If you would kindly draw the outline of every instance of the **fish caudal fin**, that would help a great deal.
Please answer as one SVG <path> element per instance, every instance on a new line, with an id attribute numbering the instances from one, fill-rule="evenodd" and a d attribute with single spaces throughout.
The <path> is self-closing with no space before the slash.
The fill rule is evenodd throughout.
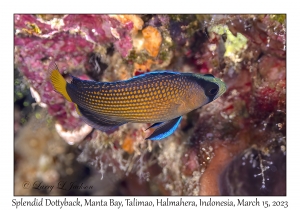
<path id="1" fill-rule="evenodd" d="M 66 81 L 60 73 L 57 66 L 55 62 L 51 62 L 48 69 L 49 78 L 56 92 L 58 92 L 62 95 L 69 101 L 71 102 L 72 101 L 66 89 L 67 83 Z"/>
<path id="2" fill-rule="evenodd" d="M 155 126 L 159 127 L 148 137 L 145 139 L 154 140 L 160 140 L 169 136 L 176 130 L 182 118 L 182 116 L 181 116 L 179 117 L 178 117 L 169 121 L 162 123 L 157 124 L 159 123 L 154 124 L 154 126 L 149 126 L 152 127 L 157 127 Z"/>

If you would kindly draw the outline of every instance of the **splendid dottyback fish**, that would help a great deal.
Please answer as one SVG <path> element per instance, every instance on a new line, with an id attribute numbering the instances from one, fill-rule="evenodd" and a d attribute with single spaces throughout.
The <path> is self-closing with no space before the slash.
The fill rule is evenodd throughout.
<path id="1" fill-rule="evenodd" d="M 77 111 L 84 121 L 91 126 L 102 131 L 111 131 L 124 124 L 129 122 L 136 123 L 155 123 L 148 128 L 158 127 L 147 139 L 154 140 L 160 140 L 169 136 L 176 130 L 181 120 L 183 115 L 189 112 L 213 101 L 223 94 L 226 90 L 226 86 L 224 82 L 210 74 L 205 75 L 190 73 L 180 73 L 168 71 L 156 71 L 143 74 L 124 81 L 106 82 L 86 81 L 72 76 L 72 80 L 69 84 L 59 72 L 56 65 L 53 61 L 49 67 L 49 74 L 50 80 L 55 90 L 61 94 L 68 100 L 76 104 Z"/>

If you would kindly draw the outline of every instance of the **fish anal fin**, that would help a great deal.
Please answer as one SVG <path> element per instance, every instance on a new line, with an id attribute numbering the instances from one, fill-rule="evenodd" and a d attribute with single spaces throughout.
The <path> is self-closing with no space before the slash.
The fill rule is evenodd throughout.
<path id="1" fill-rule="evenodd" d="M 112 133 L 114 131 L 120 126 L 128 122 L 123 121 L 116 121 L 107 117 L 101 115 L 90 111 L 77 105 L 75 106 L 78 108 L 76 108 L 79 112 L 80 117 L 84 120 L 83 121 L 94 128 L 104 132 Z"/>
<path id="2" fill-rule="evenodd" d="M 157 129 L 148 137 L 145 139 L 154 140 L 160 140 L 169 136 L 176 130 L 182 118 L 182 116 L 180 116 L 176 118 L 166 122 L 162 123 L 159 124 Z"/>

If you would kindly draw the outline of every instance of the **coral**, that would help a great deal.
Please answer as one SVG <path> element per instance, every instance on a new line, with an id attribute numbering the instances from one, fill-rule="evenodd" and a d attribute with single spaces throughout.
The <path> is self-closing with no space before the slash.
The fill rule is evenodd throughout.
<path id="1" fill-rule="evenodd" d="M 149 26 L 142 30 L 142 33 L 145 41 L 143 46 L 148 52 L 152 57 L 156 57 L 158 55 L 160 47 L 162 40 L 162 38 L 160 32 L 155 28 L 151 26 Z"/>
<path id="2" fill-rule="evenodd" d="M 95 185 L 95 189 L 86 193 L 93 195 L 286 195 L 286 19 L 285 15 L 136 15 L 15 15 L 15 131 L 17 140 L 15 149 L 16 163 L 16 187 L 25 179 L 32 180 L 37 177 L 47 183 L 54 183 L 61 177 L 76 176 L 76 172 L 84 165 L 89 167 L 92 172 L 86 174 L 86 180 Z M 96 130 L 83 123 L 77 114 L 74 105 L 55 92 L 47 79 L 47 68 L 51 60 L 56 61 L 65 78 L 69 79 L 69 74 L 85 79 L 91 79 L 104 82 L 123 80 L 155 70 L 170 69 L 174 71 L 210 74 L 222 79 L 227 85 L 227 92 L 215 101 L 184 116 L 180 125 L 174 134 L 162 141 L 148 141 L 144 138 L 151 133 L 150 124 L 129 123 L 119 127 L 114 133 L 107 133 Z M 41 140 L 28 142 L 29 137 L 23 133 L 30 133 L 32 124 L 31 119 L 37 122 Z M 48 144 L 60 148 L 55 155 L 48 150 Z M 39 194 L 35 192 L 23 191 L 19 189 L 16 194 Z M 40 145 L 33 147 L 37 150 L 32 153 L 31 145 Z M 70 162 L 63 157 L 72 157 Z M 39 108 L 32 103 L 34 99 Z M 61 193 L 52 191 L 51 195 Z M 70 145 L 63 143 L 62 138 Z"/>
<path id="3" fill-rule="evenodd" d="M 144 24 L 143 20 L 137 15 L 110 15 L 110 17 L 112 17 L 120 21 L 121 23 L 126 24 L 133 24 L 132 34 L 135 36 L 138 32 L 140 29 L 141 31 Z"/>
<path id="4" fill-rule="evenodd" d="M 262 52 L 278 56 L 284 59 L 286 55 L 285 48 L 285 29 L 282 24 L 279 24 L 278 22 L 270 20 L 270 16 L 266 16 L 262 18 L 258 17 L 259 18 L 245 18 L 231 19 L 228 25 L 230 31 L 235 35 L 239 32 L 252 41 L 250 42 L 258 46 Z"/>
<path id="5" fill-rule="evenodd" d="M 265 152 L 257 149 L 256 147 L 247 149 L 233 160 L 223 172 L 220 177 L 221 182 L 220 191 L 220 195 L 286 195 L 286 160 L 285 151 L 282 151 L 280 145 L 274 148 L 266 154 L 264 154 Z"/>
<path id="6" fill-rule="evenodd" d="M 79 177 L 84 177 L 86 166 L 79 164 L 76 160 L 74 153 L 74 149 L 64 142 L 54 130 L 53 125 L 50 125 L 44 120 L 47 112 L 43 111 L 38 119 L 33 116 L 28 121 L 27 126 L 22 128 L 15 140 L 15 175 L 14 179 L 15 195 L 63 195 L 65 192 L 54 187 L 50 190 L 38 188 L 44 186 L 56 186 L 59 181 L 71 179 L 73 181 L 77 181 Z M 75 169 L 80 171 L 82 172 L 75 171 Z"/>
<path id="7" fill-rule="evenodd" d="M 93 57 L 99 50 L 102 46 L 104 52 L 106 43 L 113 43 L 115 48 L 119 51 L 122 56 L 127 56 L 132 46 L 130 35 L 130 31 L 132 27 L 127 24 L 123 25 L 115 19 L 105 15 L 68 15 L 57 18 L 48 17 L 44 21 L 45 16 L 25 15 L 15 15 L 15 65 L 24 75 L 32 89 L 36 92 L 37 102 L 41 105 L 46 105 L 50 115 L 54 116 L 59 125 L 60 130 L 65 133 L 66 132 L 75 130 L 81 133 L 83 124 L 77 115 L 74 105 L 63 100 L 61 96 L 52 91 L 53 89 L 47 79 L 47 70 L 50 60 L 55 60 L 62 71 L 73 71 L 80 70 L 85 74 L 85 67 L 90 66 L 93 58 L 97 63 L 86 69 L 88 73 L 98 65 L 100 68 L 99 59 Z M 83 139 L 77 137 L 74 133 L 72 139 L 77 138 L 77 140 L 70 140 L 70 144 Z M 86 136 L 90 129 L 84 132 Z"/>

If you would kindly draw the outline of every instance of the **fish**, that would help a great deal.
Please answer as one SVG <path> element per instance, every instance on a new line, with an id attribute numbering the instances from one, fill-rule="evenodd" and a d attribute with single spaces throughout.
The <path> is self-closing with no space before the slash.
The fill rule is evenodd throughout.
<path id="1" fill-rule="evenodd" d="M 61 94 L 67 100 L 75 104 L 78 113 L 84 122 L 96 129 L 105 132 L 110 132 L 127 123 L 149 123 L 153 124 L 148 128 L 156 128 L 151 135 L 146 138 L 146 140 L 161 140 L 171 135 L 177 128 L 182 120 L 182 116 L 215 100 L 225 93 L 226 89 L 225 83 L 220 79 L 215 77 L 211 74 L 183 73 L 165 70 L 158 70 L 139 75 L 126 80 L 111 82 L 98 82 L 90 80 L 83 80 L 71 75 L 71 79 L 67 82 L 60 72 L 55 61 L 51 61 L 48 69 L 49 79 L 55 91 Z"/>

